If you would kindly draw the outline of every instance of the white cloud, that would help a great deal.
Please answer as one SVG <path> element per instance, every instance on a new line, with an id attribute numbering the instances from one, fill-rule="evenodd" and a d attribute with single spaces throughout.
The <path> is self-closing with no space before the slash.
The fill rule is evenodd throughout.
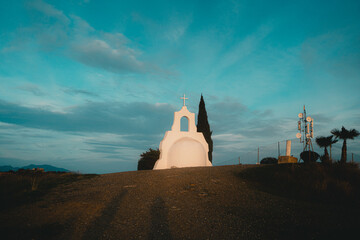
<path id="1" fill-rule="evenodd" d="M 242 134 L 238 134 L 224 133 L 225 134 L 220 134 L 214 135 L 213 134 L 212 139 L 221 141 L 230 142 L 242 140 L 247 139 Z"/>
<path id="2" fill-rule="evenodd" d="M 134 50 L 123 45 L 116 48 L 110 45 L 105 41 L 101 39 L 86 39 L 82 42 L 76 43 L 71 44 L 71 54 L 74 58 L 83 63 L 90 66 L 102 68 L 114 72 L 144 72 L 146 68 L 145 64 L 137 59 L 136 54 Z"/>
<path id="3" fill-rule="evenodd" d="M 33 49 L 37 47 L 46 51 L 52 51 L 59 54 L 67 56 L 83 64 L 116 73 L 142 73 L 146 72 L 163 74 L 163 71 L 152 63 L 148 63 L 141 60 L 142 52 L 135 49 L 129 46 L 132 42 L 121 33 L 115 32 L 112 33 L 99 31 L 93 28 L 90 24 L 80 17 L 75 15 L 67 15 L 53 6 L 41 0 L 37 0 L 28 4 L 30 12 L 36 10 L 43 17 L 41 21 L 35 20 L 31 27 L 23 28 L 18 30 L 21 35 L 14 33 L 13 41 L 3 48 L 1 52 L 17 51 L 24 50 L 15 45 L 21 44 L 21 48 Z M 22 39 L 27 39 L 27 42 L 32 42 L 31 46 L 24 44 L 17 40 L 20 35 Z"/>

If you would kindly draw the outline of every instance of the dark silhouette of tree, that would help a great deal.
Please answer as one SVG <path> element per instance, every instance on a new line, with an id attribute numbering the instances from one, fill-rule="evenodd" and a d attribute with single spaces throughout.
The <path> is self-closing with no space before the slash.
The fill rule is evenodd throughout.
<path id="1" fill-rule="evenodd" d="M 149 148 L 149 150 L 141 154 L 140 157 L 141 157 L 138 162 L 138 170 L 152 170 L 157 160 L 159 159 L 160 153 L 159 149 L 153 150 L 155 149 Z"/>
<path id="2" fill-rule="evenodd" d="M 278 163 L 278 159 L 271 157 L 265 157 L 267 158 L 263 158 L 260 162 L 260 164 L 276 164 Z"/>
<path id="3" fill-rule="evenodd" d="M 330 146 L 338 141 L 337 139 L 333 139 L 333 135 L 331 135 L 327 137 L 320 136 L 316 138 L 316 142 L 320 148 L 324 148 L 324 155 L 321 159 L 323 163 L 330 163 L 331 161 L 329 157 L 328 150 L 327 152 L 327 147 Z"/>
<path id="4" fill-rule="evenodd" d="M 342 163 L 346 163 L 347 159 L 347 147 L 346 143 L 347 139 L 353 139 L 358 136 L 359 136 L 359 132 L 358 131 L 354 129 L 348 130 L 342 126 L 341 130 L 337 129 L 334 129 L 330 132 L 337 138 L 343 139 L 342 153 L 341 156 L 340 162 Z"/>
<path id="5" fill-rule="evenodd" d="M 197 130 L 198 132 L 202 132 L 207 143 L 209 147 L 208 157 L 210 162 L 212 162 L 212 161 L 213 142 L 211 138 L 212 132 L 210 129 L 210 127 L 208 121 L 207 113 L 204 100 L 202 94 L 200 99 L 198 116 L 197 121 Z"/>
<path id="6" fill-rule="evenodd" d="M 304 161 L 304 163 L 316 162 L 317 160 L 320 156 L 318 153 L 311 151 L 304 151 L 300 154 L 300 158 Z"/>

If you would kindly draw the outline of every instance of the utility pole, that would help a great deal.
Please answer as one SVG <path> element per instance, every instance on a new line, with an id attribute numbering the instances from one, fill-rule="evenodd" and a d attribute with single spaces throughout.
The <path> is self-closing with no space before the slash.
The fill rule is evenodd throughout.
<path id="1" fill-rule="evenodd" d="M 241 164 L 240 161 L 240 155 L 238 158 L 239 162 L 239 166 Z"/>
<path id="2" fill-rule="evenodd" d="M 280 155 L 280 142 L 278 142 L 278 158 Z"/>
<path id="3" fill-rule="evenodd" d="M 258 148 L 258 153 L 257 160 L 257 164 L 259 164 L 259 146 Z"/>

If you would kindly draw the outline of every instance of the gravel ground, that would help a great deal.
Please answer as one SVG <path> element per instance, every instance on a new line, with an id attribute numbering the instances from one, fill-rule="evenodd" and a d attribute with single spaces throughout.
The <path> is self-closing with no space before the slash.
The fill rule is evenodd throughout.
<path id="1" fill-rule="evenodd" d="M 248 181 L 239 177 L 238 173 L 250 166 L 225 166 L 221 167 L 193 168 L 130 172 L 106 174 L 56 187 L 37 202 L 6 210 L 0 214 L 0 227 L 2 239 L 339 239 L 353 239 L 360 222 L 360 208 L 351 206 L 323 204 L 289 199 L 261 191 Z"/>

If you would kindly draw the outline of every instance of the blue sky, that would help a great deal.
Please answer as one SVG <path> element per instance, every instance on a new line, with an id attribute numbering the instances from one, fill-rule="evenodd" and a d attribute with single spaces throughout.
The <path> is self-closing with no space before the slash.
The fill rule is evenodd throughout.
<path id="1" fill-rule="evenodd" d="M 214 165 L 233 163 L 240 156 L 244 162 L 252 163 L 257 160 L 250 156 L 257 147 L 271 148 L 271 152 L 261 152 L 263 157 L 277 152 L 277 142 L 290 139 L 295 138 L 297 117 L 304 104 L 315 122 L 315 136 L 328 135 L 331 129 L 342 127 L 360 129 L 360 1 L 152 1 L 107 1 L 85 0 L 57 1 L 48 0 L 20 1 L 0 1 L 0 165 L 50 164 L 76 171 L 102 173 L 135 170 L 140 154 L 150 147 L 157 148 L 166 131 L 171 129 L 174 111 L 178 111 L 182 105 L 181 97 L 185 92 L 189 110 L 197 114 L 200 95 L 204 95 L 214 142 Z M 349 141 L 349 152 L 360 156 L 360 140 Z M 339 142 L 334 149 L 338 151 L 342 147 Z"/>

